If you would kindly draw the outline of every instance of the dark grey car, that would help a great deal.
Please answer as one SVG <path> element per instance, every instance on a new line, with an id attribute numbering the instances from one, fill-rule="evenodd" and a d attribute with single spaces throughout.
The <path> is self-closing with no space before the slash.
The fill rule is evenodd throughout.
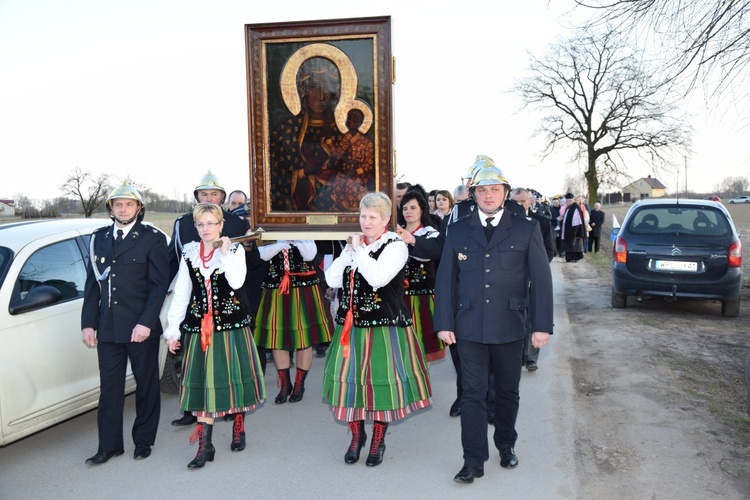
<path id="1" fill-rule="evenodd" d="M 706 200 L 650 199 L 636 202 L 626 216 L 616 238 L 613 250 L 612 275 L 612 307 L 627 307 L 627 296 L 661 296 L 670 302 L 682 298 L 720 300 L 722 315 L 736 317 L 739 313 L 739 301 L 742 282 L 742 249 L 740 239 L 729 214 L 721 203 Z"/>

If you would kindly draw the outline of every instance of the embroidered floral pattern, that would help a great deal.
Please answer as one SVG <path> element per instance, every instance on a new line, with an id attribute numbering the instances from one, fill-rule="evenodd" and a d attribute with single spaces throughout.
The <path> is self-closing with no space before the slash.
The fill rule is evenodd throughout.
<path id="1" fill-rule="evenodd" d="M 246 326 L 250 324 L 249 315 L 237 297 L 235 292 L 229 285 L 220 267 L 212 272 L 210 279 L 210 284 L 212 297 L 212 308 L 214 327 L 216 331 L 235 329 Z M 193 290 L 185 321 L 181 326 L 187 333 L 200 333 L 200 323 L 203 316 L 208 310 L 208 291 L 206 287 L 206 282 L 198 267 L 193 265 L 186 252 L 185 258 L 191 272 L 191 280 L 193 284 Z"/>

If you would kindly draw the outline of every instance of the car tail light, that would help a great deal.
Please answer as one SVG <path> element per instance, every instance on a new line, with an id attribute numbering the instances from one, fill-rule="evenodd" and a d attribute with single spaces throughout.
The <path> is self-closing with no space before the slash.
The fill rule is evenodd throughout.
<path id="1" fill-rule="evenodd" d="M 616 263 L 626 263 L 627 259 L 627 244 L 625 240 L 621 237 L 617 237 L 613 249 L 613 258 Z"/>
<path id="2" fill-rule="evenodd" d="M 728 263 L 729 267 L 742 267 L 742 246 L 740 240 L 737 240 L 730 246 L 729 250 L 729 254 Z"/>

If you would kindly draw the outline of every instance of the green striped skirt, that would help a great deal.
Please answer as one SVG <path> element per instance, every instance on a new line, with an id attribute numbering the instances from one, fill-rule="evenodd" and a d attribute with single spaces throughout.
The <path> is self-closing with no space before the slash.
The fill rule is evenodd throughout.
<path id="1" fill-rule="evenodd" d="M 413 327 L 426 355 L 427 362 L 429 362 L 441 359 L 445 356 L 445 344 L 438 337 L 433 325 L 434 309 L 434 295 L 430 294 L 422 294 L 420 295 L 405 295 L 405 302 L 411 316 L 413 323 Z"/>
<path id="2" fill-rule="evenodd" d="M 366 328 L 351 327 L 349 357 L 345 359 L 340 340 L 343 325 L 338 325 L 326 357 L 322 395 L 330 401 L 335 418 L 345 421 L 366 420 L 394 421 L 403 418 L 413 411 L 429 406 L 431 402 L 431 389 L 428 370 L 421 345 L 411 327 L 386 326 Z"/>
<path id="3" fill-rule="evenodd" d="M 186 337 L 187 345 L 184 350 L 182 386 L 180 404 L 182 410 L 192 412 L 200 416 L 213 417 L 220 417 L 227 413 L 235 413 L 251 410 L 265 399 L 265 384 L 259 357 L 249 327 L 212 333 L 211 343 L 205 352 L 201 349 L 200 334 L 193 334 Z"/>
<path id="4" fill-rule="evenodd" d="M 304 349 L 318 344 L 330 342 L 332 320 L 328 306 L 321 294 L 319 285 L 300 287 L 290 287 L 288 294 L 279 293 L 278 289 L 264 288 L 262 293 L 254 330 L 256 344 L 267 349 L 282 349 L 289 350 Z"/>

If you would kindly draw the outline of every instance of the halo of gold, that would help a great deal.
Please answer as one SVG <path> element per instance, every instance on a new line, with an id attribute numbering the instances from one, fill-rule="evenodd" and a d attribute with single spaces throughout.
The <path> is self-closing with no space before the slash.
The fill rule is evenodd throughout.
<path id="1" fill-rule="evenodd" d="M 296 81 L 297 74 L 302 63 L 308 59 L 315 57 L 322 57 L 328 59 L 335 64 L 341 77 L 341 89 L 339 101 L 334 111 L 334 116 L 339 130 L 343 133 L 347 133 L 346 122 L 346 117 L 350 109 L 358 109 L 364 113 L 365 118 L 358 130 L 364 134 L 368 131 L 373 121 L 373 113 L 369 106 L 356 98 L 356 90 L 358 86 L 358 78 L 353 65 L 347 55 L 335 46 L 323 43 L 313 43 L 297 50 L 286 62 L 281 74 L 280 85 L 283 101 L 291 113 L 296 116 L 301 112 L 301 104 Z"/>

